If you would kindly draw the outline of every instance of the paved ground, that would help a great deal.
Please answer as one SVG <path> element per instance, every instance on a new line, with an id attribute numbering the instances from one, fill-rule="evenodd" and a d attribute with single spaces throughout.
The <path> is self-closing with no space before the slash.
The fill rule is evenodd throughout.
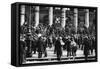
<path id="1" fill-rule="evenodd" d="M 44 57 L 44 53 L 42 56 L 42 58 L 53 58 L 56 57 L 56 54 L 54 54 L 54 48 L 53 47 L 51 48 L 48 47 L 47 50 L 47 57 Z M 83 50 L 77 50 L 76 55 L 76 57 L 80 57 L 85 56 L 83 54 Z M 62 57 L 67 57 L 67 51 L 65 50 L 63 50 Z M 32 55 L 32 60 L 34 57 L 34 59 L 38 58 L 38 52 L 35 52 L 37 53 Z M 94 52 L 93 55 L 95 55 Z"/>
<path id="2" fill-rule="evenodd" d="M 47 48 L 47 55 L 48 53 L 47 58 L 46 56 L 45 58 L 43 53 L 42 58 L 38 58 L 38 52 L 35 53 L 37 54 L 33 54 L 31 58 L 26 58 L 27 61 L 24 63 L 36 63 L 49 62 L 56 62 L 57 61 L 56 58 L 57 58 L 55 53 L 54 55 L 54 48 L 53 47 L 51 48 Z M 74 61 L 81 60 L 86 60 L 82 57 L 84 57 L 83 52 L 83 50 L 77 50 L 76 55 L 76 57 Z M 61 57 L 61 61 L 73 61 L 72 55 L 70 60 L 67 56 L 67 51 L 63 50 L 63 53 Z M 93 51 L 93 55 L 89 55 L 89 56 L 91 59 L 95 59 L 90 57 L 96 56 L 95 55 L 95 53 Z M 80 59 L 80 57 L 81 57 L 81 58 Z"/>

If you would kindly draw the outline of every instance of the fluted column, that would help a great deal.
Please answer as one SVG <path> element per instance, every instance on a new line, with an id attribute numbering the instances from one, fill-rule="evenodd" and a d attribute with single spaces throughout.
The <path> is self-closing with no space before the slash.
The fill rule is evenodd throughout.
<path id="1" fill-rule="evenodd" d="M 25 5 L 22 5 L 21 8 L 21 25 L 23 25 L 25 21 Z"/>
<path id="2" fill-rule="evenodd" d="M 66 8 L 62 8 L 62 23 L 61 24 L 63 28 L 65 28 L 66 22 Z"/>
<path id="3" fill-rule="evenodd" d="M 84 10 L 86 11 L 85 16 L 85 25 L 87 29 L 89 26 L 89 9 Z"/>
<path id="4" fill-rule="evenodd" d="M 35 11 L 35 27 L 37 27 L 39 23 L 39 6 L 36 6 Z"/>
<path id="5" fill-rule="evenodd" d="M 74 8 L 74 21 L 75 31 L 77 34 L 77 30 L 78 22 L 78 9 L 76 8 Z"/>
<path id="6" fill-rule="evenodd" d="M 53 7 L 50 7 L 49 10 L 49 25 L 51 26 L 53 23 Z"/>
<path id="7" fill-rule="evenodd" d="M 31 18 L 32 16 L 31 9 L 32 9 L 30 5 L 29 7 L 29 19 L 28 28 L 28 32 L 31 32 L 31 22 L 32 24 L 31 20 L 32 22 Z"/>

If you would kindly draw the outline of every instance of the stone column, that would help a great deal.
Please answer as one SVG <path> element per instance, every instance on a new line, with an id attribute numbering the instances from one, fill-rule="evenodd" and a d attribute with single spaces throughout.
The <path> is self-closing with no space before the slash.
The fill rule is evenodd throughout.
<path id="1" fill-rule="evenodd" d="M 25 5 L 22 5 L 21 8 L 21 22 L 20 22 L 22 26 L 24 24 L 25 20 Z"/>
<path id="2" fill-rule="evenodd" d="M 62 8 L 62 24 L 61 22 L 62 28 L 65 28 L 66 22 L 66 8 Z"/>
<path id="3" fill-rule="evenodd" d="M 85 25 L 87 29 L 89 26 L 89 9 L 84 10 L 86 11 L 85 16 Z"/>
<path id="4" fill-rule="evenodd" d="M 74 8 L 74 21 L 75 31 L 77 34 L 77 30 L 78 22 L 78 9 L 76 8 Z"/>
<path id="5" fill-rule="evenodd" d="M 36 6 L 35 11 L 35 27 L 37 27 L 39 23 L 39 6 Z"/>
<path id="6" fill-rule="evenodd" d="M 29 27 L 29 32 L 31 32 L 31 16 L 32 18 L 31 14 L 32 16 L 31 10 L 31 6 L 29 6 L 29 25 L 28 29 Z"/>
<path id="7" fill-rule="evenodd" d="M 53 7 L 50 7 L 49 10 L 49 25 L 51 26 L 53 23 Z"/>

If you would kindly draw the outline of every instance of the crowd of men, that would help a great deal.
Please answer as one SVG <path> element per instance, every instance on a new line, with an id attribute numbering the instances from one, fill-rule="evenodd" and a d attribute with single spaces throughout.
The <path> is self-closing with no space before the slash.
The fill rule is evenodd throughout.
<path id="1" fill-rule="evenodd" d="M 21 63 L 26 61 L 27 56 L 28 57 L 32 57 L 32 55 L 36 54 L 38 51 L 38 58 L 47 57 L 48 57 L 47 48 L 51 48 L 54 47 L 54 54 L 56 54 L 58 62 L 59 61 L 61 60 L 61 57 L 64 49 L 66 52 L 67 57 L 66 55 L 67 58 L 68 56 L 69 60 L 72 55 L 74 60 L 75 59 L 76 53 L 78 49 L 83 50 L 84 54 L 83 55 L 85 56 L 85 60 L 89 59 L 88 58 L 88 55 L 92 55 L 93 54 L 93 50 L 95 50 L 96 53 L 96 47 L 95 43 L 96 39 L 95 41 L 95 36 L 89 35 L 82 35 L 78 36 L 72 35 L 68 35 L 65 37 L 59 36 L 53 37 L 52 35 L 50 36 L 49 36 L 45 37 L 47 36 L 42 36 L 42 34 L 37 34 L 37 38 L 31 37 L 31 36 L 30 34 L 26 34 L 26 35 L 21 34 L 20 39 L 20 56 L 21 60 L 20 61 Z"/>

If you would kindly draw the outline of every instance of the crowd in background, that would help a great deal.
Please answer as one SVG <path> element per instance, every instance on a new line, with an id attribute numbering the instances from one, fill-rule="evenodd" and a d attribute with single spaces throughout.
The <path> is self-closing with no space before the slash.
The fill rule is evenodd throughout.
<path id="1" fill-rule="evenodd" d="M 44 53 L 44 57 L 48 57 L 47 48 L 51 48 L 54 47 L 54 54 L 56 54 L 58 62 L 59 61 L 61 60 L 61 57 L 64 49 L 66 52 L 67 57 L 66 55 L 67 58 L 68 56 L 69 60 L 72 55 L 73 57 L 73 59 L 75 59 L 76 53 L 78 49 L 81 50 L 83 50 L 84 54 L 83 55 L 85 56 L 85 60 L 87 60 L 88 56 L 89 55 L 93 55 L 93 53 L 94 49 L 96 54 L 96 47 L 95 42 L 96 44 L 95 36 L 86 34 L 85 35 L 79 34 L 77 34 L 67 35 L 63 37 L 63 36 L 58 35 L 54 37 L 52 33 L 50 36 L 42 36 L 42 34 L 40 33 L 36 34 L 36 37 L 35 37 L 30 33 L 26 33 L 28 34 L 21 34 L 20 37 L 20 52 L 21 62 L 25 62 L 27 57 L 32 57 L 32 55 L 36 54 L 37 51 L 38 53 L 38 58 L 42 58 Z"/>

